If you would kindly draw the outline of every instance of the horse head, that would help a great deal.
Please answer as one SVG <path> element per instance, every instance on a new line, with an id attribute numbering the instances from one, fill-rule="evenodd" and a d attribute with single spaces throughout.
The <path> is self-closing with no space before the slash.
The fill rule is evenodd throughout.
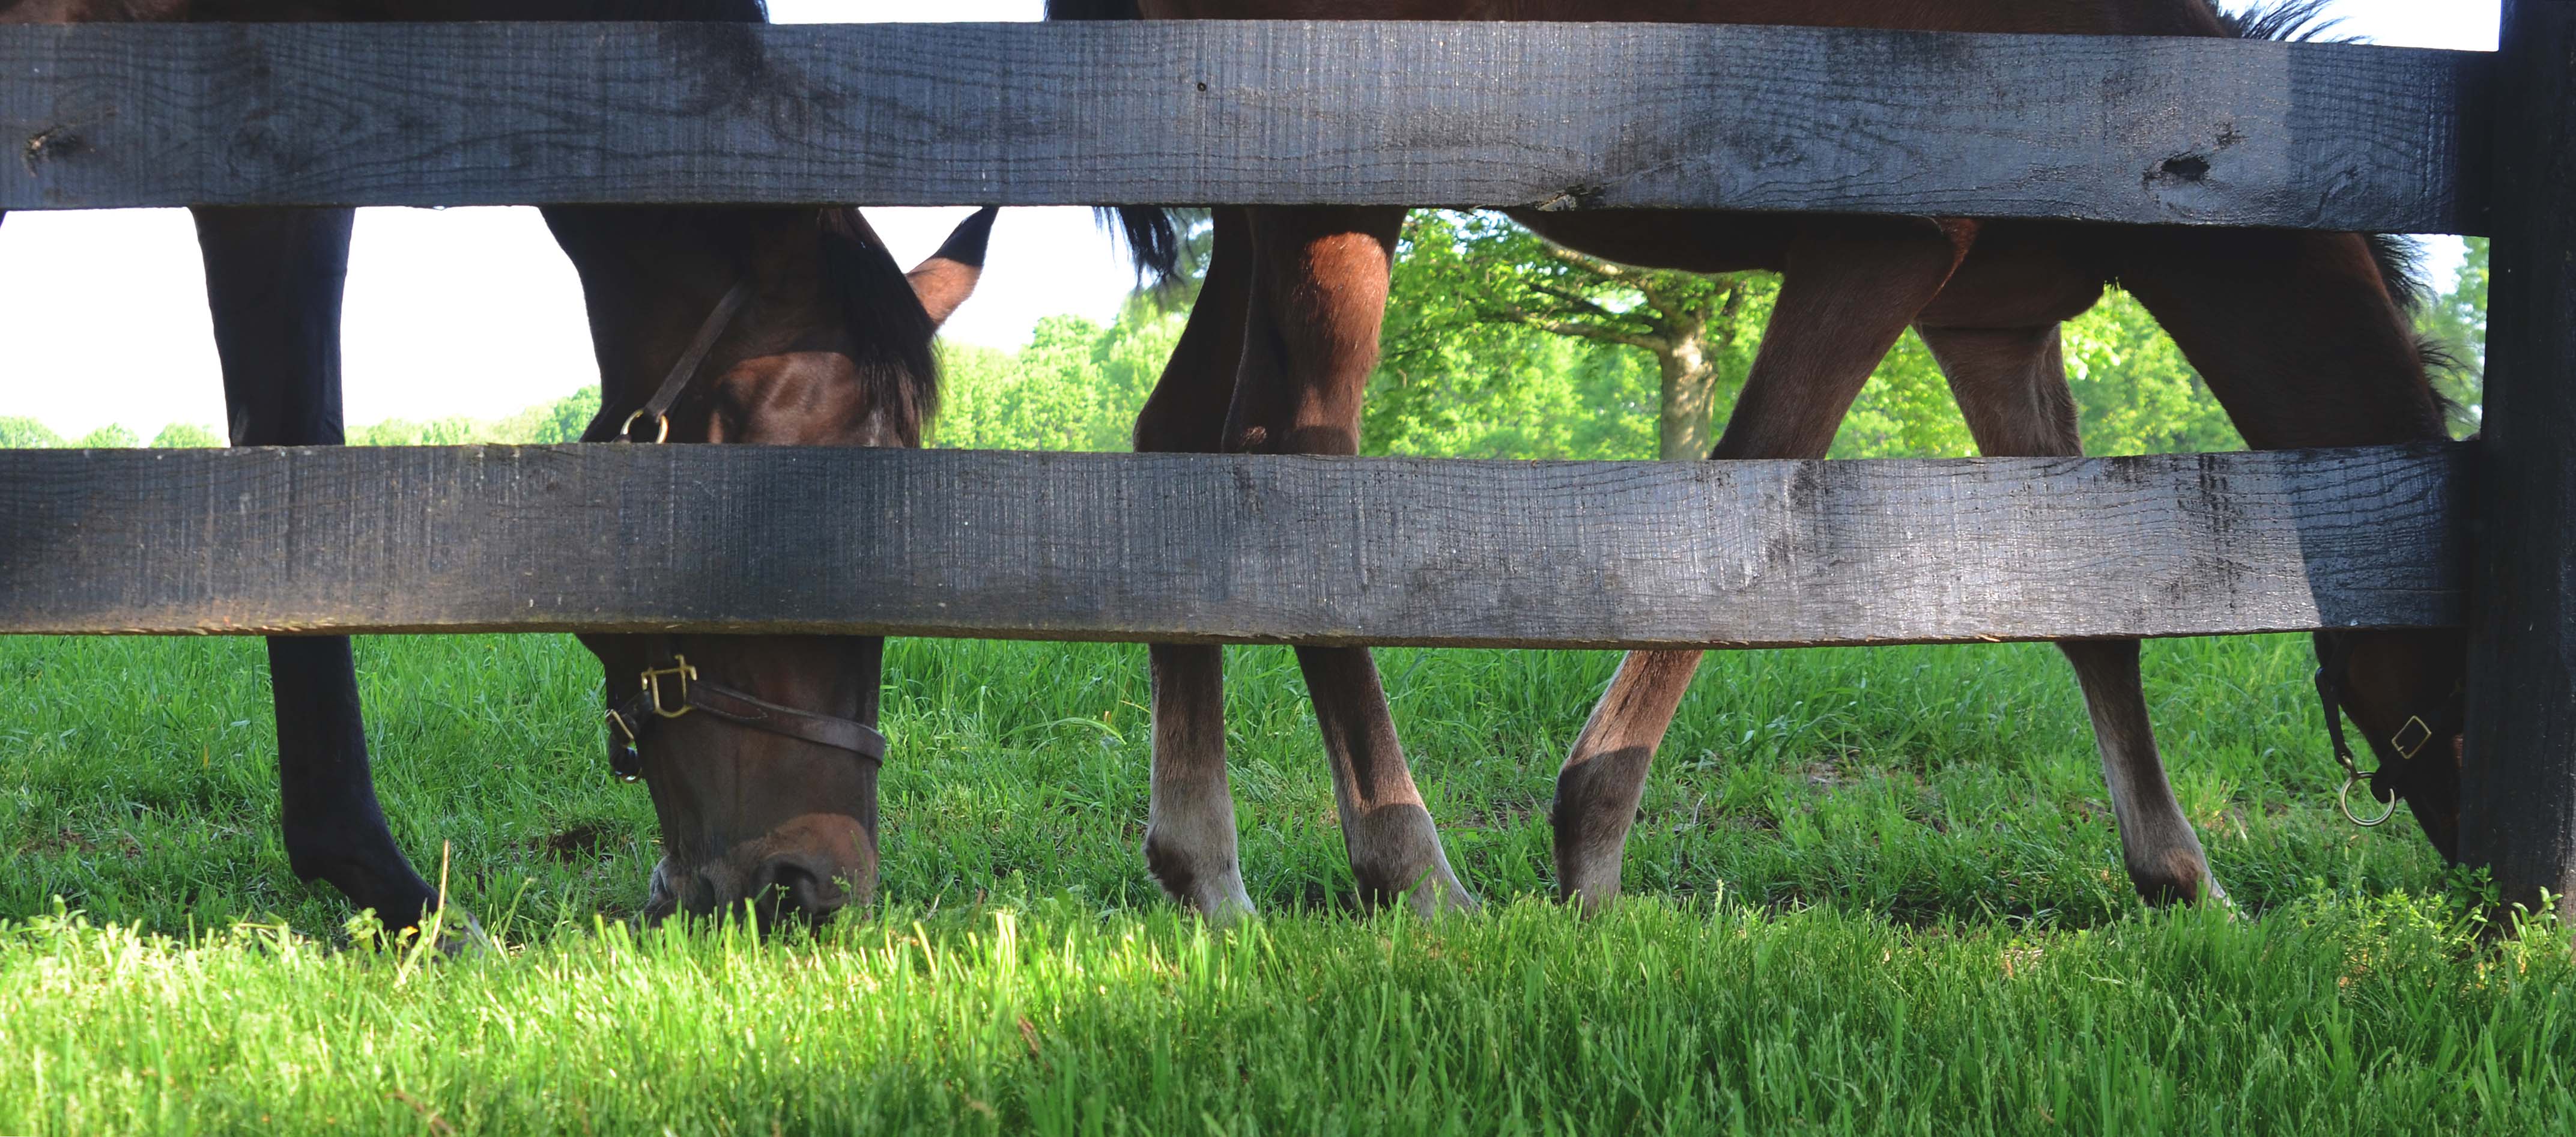
<path id="1" fill-rule="evenodd" d="M 2465 722 L 2466 636 L 2459 630 L 2316 633 L 2319 664 L 2317 683 L 2334 751 L 2348 772 L 2343 806 L 2356 822 L 2375 827 L 2401 800 L 2410 807 L 2427 838 L 2446 859 L 2457 861 Z M 2375 771 L 2361 770 L 2342 724 L 2347 717 L 2378 764 Z M 2353 800 L 2357 790 L 2372 800 L 2367 803 Z"/>
<path id="2" fill-rule="evenodd" d="M 590 437 L 642 444 L 715 442 L 810 446 L 918 446 L 937 391 L 931 336 L 975 287 L 995 211 L 983 210 L 961 225 L 939 252 L 907 276 L 855 210 L 550 210 L 548 221 L 581 273 L 604 380 L 603 412 Z M 607 673 L 611 764 L 648 785 L 662 830 L 664 856 L 653 875 L 646 918 L 731 911 L 750 903 L 762 919 L 823 916 L 873 896 L 877 877 L 877 776 L 886 741 L 875 731 L 882 639 L 859 637 L 760 635 L 584 635 Z"/>

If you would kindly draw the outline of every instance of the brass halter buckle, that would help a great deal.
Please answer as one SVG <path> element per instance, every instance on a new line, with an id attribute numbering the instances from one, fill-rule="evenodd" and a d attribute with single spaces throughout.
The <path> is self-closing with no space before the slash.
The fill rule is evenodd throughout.
<path id="1" fill-rule="evenodd" d="M 648 695 L 648 703 L 655 714 L 666 719 L 677 719 L 689 713 L 691 708 L 688 702 L 688 683 L 698 678 L 696 669 L 687 664 L 685 655 L 674 654 L 674 666 L 667 668 L 646 668 L 641 673 L 641 687 Z M 676 679 L 677 705 L 665 701 L 661 680 L 666 677 Z"/>
<path id="2" fill-rule="evenodd" d="M 2391 739 L 2391 745 L 2405 760 L 2412 761 L 2417 755 L 2434 737 L 2434 730 L 2418 715 L 2409 719 Z"/>

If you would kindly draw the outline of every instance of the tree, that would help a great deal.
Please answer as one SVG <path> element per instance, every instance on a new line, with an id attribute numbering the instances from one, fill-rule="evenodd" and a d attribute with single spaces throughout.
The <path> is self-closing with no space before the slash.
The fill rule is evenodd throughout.
<path id="1" fill-rule="evenodd" d="M 490 431 L 492 441 L 544 445 L 578 442 L 601 409 L 601 398 L 597 386 L 586 386 L 552 403 L 530 408 L 495 423 Z"/>
<path id="2" fill-rule="evenodd" d="M 196 424 L 182 423 L 171 423 L 164 427 L 151 442 L 152 448 L 216 448 L 225 446 L 228 442 L 211 428 Z"/>
<path id="3" fill-rule="evenodd" d="M 95 429 L 74 443 L 75 447 L 87 449 L 126 449 L 141 448 L 143 444 L 139 436 L 129 429 L 117 424 L 110 424 Z"/>
<path id="4" fill-rule="evenodd" d="M 1076 316 L 1051 317 L 1039 323 L 1028 346 L 1015 353 L 963 345 L 942 345 L 941 357 L 944 379 L 941 411 L 931 427 L 933 445 L 954 448 L 1083 451 L 1126 450 L 1134 419 L 1178 340 L 1185 317 L 1132 303 L 1116 322 L 1106 328 Z"/>
<path id="5" fill-rule="evenodd" d="M 2065 325 L 2062 335 L 2086 453 L 2106 455 L 2242 450 L 2246 445 L 2209 388 L 2143 306 L 2122 290 L 2110 289 L 2095 308 Z"/>
<path id="6" fill-rule="evenodd" d="M 1546 242 L 1499 215 L 1424 212 L 1408 220 L 1393 295 L 1394 308 L 1412 316 L 1391 322 L 1385 360 L 1398 369 L 1479 324 L 1510 323 L 1550 335 L 1644 351 L 1654 362 L 1658 377 L 1657 454 L 1670 459 L 1704 459 L 1714 444 L 1713 417 L 1718 406 L 1731 403 L 1750 365 L 1750 351 L 1776 292 L 1776 281 L 1765 274 L 1702 275 L 1627 267 Z"/>
<path id="7" fill-rule="evenodd" d="M 1977 452 L 1945 379 L 1928 348 L 1910 329 L 1877 367 L 1848 412 L 1827 455 L 1832 458 L 1963 457 Z"/>
<path id="8" fill-rule="evenodd" d="M 2436 386 L 2454 404 L 2454 429 L 2462 435 L 2476 431 L 2481 413 L 2490 269 L 2490 239 L 2472 236 L 2466 240 L 2466 255 L 2449 288 L 2440 292 L 2418 311 L 2417 331 L 2446 355 L 2450 365 L 2437 372 Z"/>
<path id="9" fill-rule="evenodd" d="M 62 447 L 66 442 L 61 436 L 36 419 L 20 416 L 16 417 L 0 417 L 0 448 L 27 449 Z"/>

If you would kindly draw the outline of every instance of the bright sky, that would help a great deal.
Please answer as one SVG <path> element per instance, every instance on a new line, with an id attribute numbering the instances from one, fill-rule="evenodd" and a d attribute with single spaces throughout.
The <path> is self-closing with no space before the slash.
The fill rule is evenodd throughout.
<path id="1" fill-rule="evenodd" d="M 367 210 L 358 221 L 344 323 L 347 417 L 353 423 L 455 416 L 497 417 L 596 382 L 574 274 L 531 209 Z M 0 381 L 0 416 L 29 415 L 74 438 L 108 422 L 122 423 L 148 438 L 168 422 L 222 423 L 220 386 L 191 224 L 183 210 L 11 214 L 0 226 L 0 338 L 10 348 L 6 374 Z M 953 340 L 1006 348 L 1022 345 L 1039 318 L 1066 312 L 1108 319 L 1133 282 L 1124 260 L 1081 209 L 1005 210 L 979 294 L 948 326 Z M 2393 45 L 2492 50 L 2500 0 L 2337 0 L 2347 31 Z M 997 21 L 1038 19 L 1043 0 L 770 0 L 779 22 L 918 20 Z M 967 209 L 870 209 L 870 217 L 907 265 L 929 253 Z M 2456 256 L 2456 241 L 2437 247 L 2437 271 Z"/>

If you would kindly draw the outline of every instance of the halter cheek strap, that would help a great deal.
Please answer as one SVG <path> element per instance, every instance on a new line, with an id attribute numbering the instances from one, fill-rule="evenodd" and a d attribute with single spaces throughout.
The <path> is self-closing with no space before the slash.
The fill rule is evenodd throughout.
<path id="1" fill-rule="evenodd" d="M 691 388 L 707 358 L 747 305 L 753 292 L 753 281 L 746 275 L 735 282 L 714 307 L 655 393 L 638 409 L 622 420 L 615 419 L 613 412 L 605 409 L 584 433 L 583 442 L 641 441 L 634 433 L 638 426 L 650 422 L 654 431 L 653 443 L 667 442 L 670 431 L 668 413 Z"/>

